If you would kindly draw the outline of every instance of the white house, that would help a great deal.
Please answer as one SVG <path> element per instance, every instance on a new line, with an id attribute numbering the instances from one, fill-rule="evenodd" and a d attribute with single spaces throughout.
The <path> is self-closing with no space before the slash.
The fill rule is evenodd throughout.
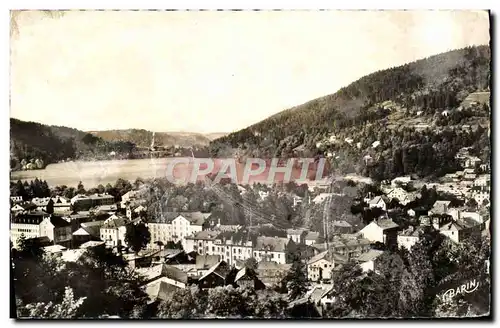
<path id="1" fill-rule="evenodd" d="M 383 198 L 380 196 L 376 196 L 368 202 L 369 209 L 370 208 L 374 208 L 376 207 L 381 209 L 385 211 L 387 207 L 387 205 Z"/>
<path id="2" fill-rule="evenodd" d="M 311 258 L 307 263 L 307 273 L 309 281 L 313 281 L 332 280 L 332 272 L 335 267 L 339 264 L 343 264 L 347 263 L 348 259 L 344 256 L 340 254 L 329 251 L 325 251 Z"/>
<path id="3" fill-rule="evenodd" d="M 387 243 L 389 240 L 392 234 L 396 235 L 396 232 L 399 226 L 390 219 L 378 219 L 380 220 L 375 220 L 363 228 L 360 232 L 363 236 L 365 238 L 372 242 Z"/>
<path id="4" fill-rule="evenodd" d="M 255 247 L 253 251 L 253 256 L 258 262 L 263 260 L 275 262 L 279 264 L 285 264 L 286 262 L 285 253 L 288 242 L 288 238 L 258 236 L 257 238 Z"/>
<path id="5" fill-rule="evenodd" d="M 363 272 L 376 271 L 376 259 L 381 255 L 385 252 L 384 251 L 372 249 L 367 252 L 361 254 L 357 257 L 356 261 L 361 268 Z"/>
<path id="6" fill-rule="evenodd" d="M 125 238 L 126 230 L 126 225 L 128 224 L 128 220 L 126 218 L 115 216 L 117 215 L 113 215 L 105 220 L 103 224 L 100 229 L 100 234 L 101 240 L 106 242 L 106 246 L 112 247 L 121 246 L 126 246 Z"/>
<path id="7" fill-rule="evenodd" d="M 421 238 L 421 236 L 423 232 L 423 228 L 419 226 L 419 227 L 415 228 L 411 226 L 409 228 L 397 234 L 397 243 L 399 248 L 405 248 L 410 251 L 412 246 L 416 244 Z"/>
<path id="8" fill-rule="evenodd" d="M 403 189 L 399 187 L 390 190 L 386 195 L 389 200 L 396 199 L 399 203 L 403 205 L 407 205 L 409 203 L 414 200 L 414 199 L 413 195 L 412 195 Z"/>
<path id="9" fill-rule="evenodd" d="M 45 236 L 49 238 L 50 241 L 54 242 L 54 244 L 66 244 L 68 247 L 72 239 L 72 231 L 71 224 L 67 221 L 60 217 L 55 216 L 51 216 L 44 219 L 40 224 L 39 228 L 41 237 Z"/>

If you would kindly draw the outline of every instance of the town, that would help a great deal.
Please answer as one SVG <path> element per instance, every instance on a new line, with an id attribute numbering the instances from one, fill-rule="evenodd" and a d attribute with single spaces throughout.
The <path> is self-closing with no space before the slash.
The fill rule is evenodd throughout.
<path id="1" fill-rule="evenodd" d="M 11 195 L 11 246 L 18 249 L 24 245 L 38 245 L 43 249 L 44 257 L 50 257 L 59 263 L 78 262 L 89 250 L 99 248 L 107 249 L 123 257 L 129 269 L 143 277 L 141 288 L 148 294 L 148 305 L 161 303 L 180 290 L 195 286 L 203 290 L 231 285 L 256 290 L 277 290 L 290 273 L 296 260 L 303 264 L 303 274 L 308 286 L 286 306 L 290 308 L 311 303 L 319 315 L 335 303 L 337 294 L 334 287 L 335 275 L 347 266 L 357 266 L 363 274 L 380 272 L 382 255 L 393 249 L 405 249 L 409 252 L 432 230 L 455 244 L 466 243 L 471 235 L 489 236 L 490 208 L 490 167 L 463 149 L 456 156 L 464 169 L 431 182 L 417 180 L 408 175 L 375 185 L 372 181 L 357 181 L 351 176 L 333 180 L 310 181 L 309 185 L 287 191 L 283 185 L 257 186 L 227 184 L 214 190 L 223 201 L 212 203 L 209 211 L 204 204 L 196 210 L 190 210 L 188 195 L 182 201 L 169 206 L 161 195 L 155 199 L 154 183 L 139 181 L 132 183 L 120 181 L 128 187 L 113 195 L 100 188 L 99 194 L 80 186 L 72 198 L 66 198 L 60 187 L 54 188 L 47 197 L 29 197 L 36 194 L 34 186 L 41 183 L 12 183 L 15 192 Z M 318 208 L 319 216 L 315 224 L 302 219 L 290 224 L 260 209 L 258 205 L 274 195 L 287 199 L 290 206 L 310 216 L 311 209 Z M 335 218 L 331 208 L 338 206 L 336 199 L 351 196 L 350 212 Z M 238 193 L 241 198 L 242 220 L 234 215 Z M 236 196 L 229 195 L 223 188 L 236 190 Z M 252 202 L 245 194 L 254 193 L 256 199 Z M 204 192 L 215 192 L 209 187 L 205 186 Z"/>

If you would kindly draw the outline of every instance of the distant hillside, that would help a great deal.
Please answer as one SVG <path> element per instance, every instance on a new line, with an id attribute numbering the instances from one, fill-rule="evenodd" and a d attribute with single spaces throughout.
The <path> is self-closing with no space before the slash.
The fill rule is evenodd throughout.
<path id="1" fill-rule="evenodd" d="M 212 156 L 273 157 L 323 156 L 328 157 L 344 172 L 360 171 L 367 175 L 374 175 L 378 177 L 417 173 L 424 176 L 438 174 L 453 167 L 454 151 L 461 146 L 475 146 L 475 153 L 487 159 L 489 151 L 489 140 L 486 131 L 490 123 L 488 110 L 484 106 L 474 109 L 461 110 L 460 104 L 470 93 L 488 90 L 490 82 L 490 50 L 487 45 L 456 50 L 434 56 L 401 66 L 379 71 L 364 77 L 332 94 L 283 111 L 247 128 L 215 140 L 210 145 Z"/>
<path id="2" fill-rule="evenodd" d="M 206 137 L 212 141 L 225 136 L 229 134 L 229 133 L 220 132 L 217 132 L 213 133 L 209 133 L 205 134 L 205 138 Z"/>
<path id="3" fill-rule="evenodd" d="M 58 126 L 50 126 L 33 122 L 27 122 L 12 118 L 10 120 L 10 146 L 11 168 L 18 169 L 30 162 L 35 163 L 36 160 L 44 165 L 38 165 L 43 167 L 48 164 L 70 159 L 103 159 L 108 157 L 110 152 L 116 152 L 115 158 L 126 156 L 134 149 L 134 145 L 126 142 L 108 142 L 100 138 L 79 130 L 71 128 Z"/>
<path id="4" fill-rule="evenodd" d="M 207 146 L 211 140 L 202 134 L 186 132 L 155 132 L 155 145 L 168 147 L 177 145 L 181 147 L 200 146 Z M 149 147 L 151 144 L 153 132 L 151 131 L 140 129 L 128 129 L 124 130 L 91 131 L 90 133 L 107 141 L 126 141 L 131 142 L 140 147 Z"/>

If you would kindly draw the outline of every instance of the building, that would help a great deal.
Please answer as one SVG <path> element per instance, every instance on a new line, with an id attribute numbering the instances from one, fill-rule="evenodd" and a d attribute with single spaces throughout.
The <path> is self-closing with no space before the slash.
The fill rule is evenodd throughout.
<path id="1" fill-rule="evenodd" d="M 361 233 L 355 234 L 342 234 L 333 236 L 333 238 L 328 244 L 329 249 L 335 252 L 344 256 L 349 260 L 356 258 L 361 254 L 367 252 L 371 247 L 371 242 L 367 239 L 363 237 Z"/>
<path id="2" fill-rule="evenodd" d="M 260 290 L 265 289 L 265 285 L 258 277 L 257 273 L 253 270 L 246 267 L 242 267 L 237 273 L 235 277 L 234 282 L 241 288 L 252 288 L 255 290 Z"/>
<path id="3" fill-rule="evenodd" d="M 221 261 L 221 256 L 219 255 L 197 255 L 195 264 L 196 276 L 200 277 L 201 276 L 205 275 L 210 269 L 211 268 Z"/>
<path id="4" fill-rule="evenodd" d="M 32 238 L 36 238 L 41 237 L 40 232 L 40 228 L 39 226 L 42 221 L 51 216 L 43 211 L 32 211 L 34 212 L 19 213 L 12 215 L 10 229 L 10 238 L 14 248 L 18 247 L 17 241 L 22 235 L 27 239 Z"/>
<path id="5" fill-rule="evenodd" d="M 480 190 L 474 189 L 472 192 L 472 197 L 480 207 L 484 205 L 489 206 L 490 202 L 490 192 L 485 190 Z"/>
<path id="6" fill-rule="evenodd" d="M 268 261 L 272 261 L 277 263 L 282 264 L 286 263 L 286 258 L 285 253 L 288 242 L 288 238 L 258 236 L 257 238 L 255 247 L 253 251 L 253 256 L 258 262 L 263 260 Z"/>
<path id="7" fill-rule="evenodd" d="M 10 198 L 11 202 L 15 203 L 14 204 L 22 202 L 23 200 L 22 196 L 11 196 Z"/>
<path id="8" fill-rule="evenodd" d="M 409 203 L 414 200 L 414 196 L 409 193 L 403 189 L 399 187 L 398 187 L 389 191 L 386 195 L 389 200 L 396 199 L 399 203 L 403 205 L 407 205 Z"/>
<path id="9" fill-rule="evenodd" d="M 306 245 L 310 246 L 317 243 L 320 236 L 319 232 L 309 231 L 304 238 L 304 242 Z"/>
<path id="10" fill-rule="evenodd" d="M 187 284 L 188 277 L 186 273 L 181 270 L 176 268 L 173 266 L 165 264 L 161 264 L 146 268 L 140 268 L 135 270 L 144 278 L 146 284 L 147 283 L 160 280 L 164 282 L 180 288 L 186 288 Z"/>
<path id="11" fill-rule="evenodd" d="M 458 221 L 451 221 L 439 226 L 439 232 L 454 242 L 459 243 L 465 238 L 467 238 L 471 234 L 475 232 L 480 232 L 481 226 L 474 222 L 467 220 L 462 220 Z"/>
<path id="12" fill-rule="evenodd" d="M 335 233 L 349 234 L 352 233 L 353 229 L 353 226 L 346 221 L 344 220 L 335 220 L 337 221 L 333 221 L 332 225 Z"/>
<path id="13" fill-rule="evenodd" d="M 113 196 L 105 193 L 106 194 L 96 194 L 88 196 L 80 194 L 75 196 L 71 199 L 71 204 L 74 209 L 81 210 L 88 210 L 94 207 L 102 205 L 109 205 L 114 204 L 115 201 Z"/>
<path id="14" fill-rule="evenodd" d="M 331 251 L 325 251 L 313 257 L 308 261 L 307 265 L 307 269 L 308 279 L 311 281 L 316 281 L 331 280 L 333 269 L 340 264 L 344 264 L 348 261 L 347 257 L 335 252 Z"/>
<path id="15" fill-rule="evenodd" d="M 390 219 L 376 219 L 362 229 L 360 232 L 363 236 L 365 238 L 374 243 L 377 242 L 388 244 L 392 242 L 397 242 L 397 229 L 400 227 Z"/>
<path id="16" fill-rule="evenodd" d="M 220 262 L 213 266 L 202 276 L 198 280 L 198 284 L 200 288 L 213 288 L 221 286 L 225 286 L 230 283 L 227 279 L 229 274 L 231 270 L 230 266 L 224 261 L 220 261 Z"/>
<path id="17" fill-rule="evenodd" d="M 384 251 L 372 249 L 367 252 L 360 255 L 356 260 L 356 261 L 361 268 L 363 272 L 367 272 L 372 271 L 377 272 L 377 260 L 384 252 Z"/>
<path id="18" fill-rule="evenodd" d="M 106 246 L 111 247 L 126 246 L 125 238 L 126 230 L 126 225 L 130 222 L 125 218 L 114 215 L 105 220 L 100 229 L 100 236 L 101 240 L 106 242 Z"/>
<path id="19" fill-rule="evenodd" d="M 176 218 L 172 220 L 172 237 L 174 242 L 183 241 L 185 237 L 193 235 L 195 233 L 202 231 L 205 220 L 205 216 L 200 212 L 184 212 L 178 214 Z"/>
<path id="20" fill-rule="evenodd" d="M 295 243 L 299 244 L 303 244 L 304 242 L 305 234 L 306 236 L 307 232 L 305 229 L 287 229 L 287 239 L 292 239 Z"/>
<path id="21" fill-rule="evenodd" d="M 219 250 L 215 248 L 215 243 L 216 237 L 221 233 L 218 231 L 213 231 L 207 230 L 205 231 L 201 231 L 191 236 L 186 237 L 184 243 L 185 244 L 184 251 L 189 252 L 194 251 L 201 255 L 210 255 L 219 254 Z"/>
<path id="22" fill-rule="evenodd" d="M 403 177 L 399 177 L 395 178 L 391 181 L 391 186 L 394 188 L 402 186 L 405 186 L 411 183 L 411 177 L 407 176 Z"/>
<path id="23" fill-rule="evenodd" d="M 369 209 L 370 208 L 379 208 L 383 210 L 384 211 L 386 211 L 387 205 L 386 201 L 384 200 L 382 196 L 376 196 L 368 202 Z"/>
<path id="24" fill-rule="evenodd" d="M 410 251 L 412 246 L 419 242 L 423 233 L 423 227 L 420 226 L 415 228 L 411 225 L 409 228 L 397 234 L 397 241 L 398 247 L 403 248 L 405 248 Z"/>
<path id="25" fill-rule="evenodd" d="M 477 187 L 489 187 L 491 183 L 491 176 L 487 174 L 483 175 L 481 175 L 477 177 L 474 181 L 473 185 Z"/>
<path id="26" fill-rule="evenodd" d="M 181 242 L 184 249 L 191 251 L 193 250 L 193 245 L 188 245 L 188 237 L 195 235 L 197 233 L 202 231 L 205 220 L 205 216 L 200 212 L 184 212 L 180 213 L 174 212 L 167 212 L 160 217 L 157 222 L 152 222 L 148 223 L 148 228 L 151 234 L 151 239 L 149 247 L 154 247 L 159 242 L 166 244 L 171 241 L 174 242 Z"/>
<path id="27" fill-rule="evenodd" d="M 443 201 L 439 200 L 435 202 L 432 208 L 429 212 L 429 215 L 435 214 L 439 215 L 446 214 L 449 210 L 451 201 Z"/>
<path id="28" fill-rule="evenodd" d="M 52 243 L 56 244 L 63 245 L 67 247 L 71 246 L 72 237 L 72 233 L 71 224 L 67 221 L 60 217 L 52 215 L 43 219 L 39 226 L 40 232 L 40 236 L 47 236 Z"/>
<path id="29" fill-rule="evenodd" d="M 292 264 L 279 264 L 275 262 L 266 261 L 262 261 L 258 263 L 257 272 L 259 278 L 266 286 L 271 287 L 279 285 L 290 269 Z"/>

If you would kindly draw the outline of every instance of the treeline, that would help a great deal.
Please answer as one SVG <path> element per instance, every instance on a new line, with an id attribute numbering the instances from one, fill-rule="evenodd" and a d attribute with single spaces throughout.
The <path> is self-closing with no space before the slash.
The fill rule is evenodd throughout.
<path id="1" fill-rule="evenodd" d="M 10 121 L 10 137 L 11 159 L 10 164 L 12 169 L 21 169 L 21 161 L 29 162 L 35 159 L 41 159 L 45 165 L 62 161 L 78 159 L 106 159 L 110 158 L 109 152 L 115 152 L 118 157 L 126 157 L 136 148 L 133 143 L 120 141 L 112 142 L 107 142 L 100 138 L 76 129 L 56 126 L 52 126 L 31 122 L 27 122 L 11 118 Z"/>

